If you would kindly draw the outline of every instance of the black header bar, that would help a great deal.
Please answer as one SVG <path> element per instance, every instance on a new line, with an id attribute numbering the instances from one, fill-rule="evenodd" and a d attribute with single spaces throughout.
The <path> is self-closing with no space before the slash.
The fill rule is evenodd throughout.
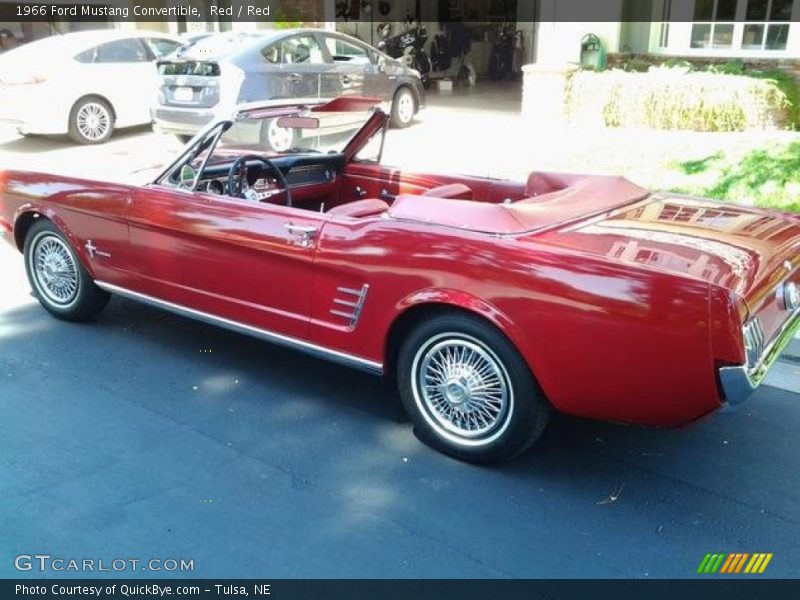
<path id="1" fill-rule="evenodd" d="M 428 0 L 398 4 L 400 0 L 89 0 L 81 2 L 17 0 L 0 0 L 0 23 L 47 22 L 166 22 L 178 20 L 188 22 L 273 22 L 319 24 L 327 22 L 378 23 L 386 21 L 404 21 L 409 15 L 425 22 L 452 22 L 475 23 L 514 21 L 518 23 L 545 22 L 674 22 L 705 21 L 702 14 L 697 15 L 692 2 L 665 2 L 645 0 L 524 0 L 497 2 L 487 0 L 484 12 L 477 12 L 474 8 L 462 9 L 462 3 L 453 3 L 448 0 Z M 800 20 L 800 0 L 796 0 L 791 11 L 765 15 L 758 22 L 780 23 Z M 715 21 L 736 22 L 717 14 Z"/>
<path id="2" fill-rule="evenodd" d="M 800 597 L 800 580 L 758 580 L 734 578 L 726 579 L 720 576 L 715 579 L 673 580 L 325 580 L 192 580 L 166 579 L 162 580 L 82 579 L 56 580 L 0 580 L 0 595 L 4 600 L 30 598 L 65 600 L 93 598 L 103 600 L 134 598 L 193 598 L 200 600 L 219 598 L 242 598 L 274 600 L 423 600 L 430 599 L 487 600 L 498 598 L 505 600 L 561 599 L 578 600 L 601 600 L 607 598 L 646 598 L 650 600 L 691 600 L 698 597 L 704 600 L 747 600 L 760 597 L 772 600 L 794 599 Z"/>

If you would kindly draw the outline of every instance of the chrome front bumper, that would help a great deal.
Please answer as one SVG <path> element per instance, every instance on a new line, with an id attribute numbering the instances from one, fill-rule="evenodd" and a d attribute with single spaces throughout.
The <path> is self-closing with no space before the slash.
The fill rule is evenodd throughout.
<path id="1" fill-rule="evenodd" d="M 732 407 L 743 403 L 758 387 L 763 381 L 769 370 L 800 329 L 800 309 L 797 309 L 790 317 L 779 332 L 765 349 L 758 363 L 752 369 L 746 366 L 724 367 L 719 370 L 720 381 L 725 398 L 726 404 Z"/>

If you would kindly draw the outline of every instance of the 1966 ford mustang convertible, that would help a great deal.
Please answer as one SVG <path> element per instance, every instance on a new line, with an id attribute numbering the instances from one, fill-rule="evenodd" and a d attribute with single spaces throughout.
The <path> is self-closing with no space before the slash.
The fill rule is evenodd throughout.
<path id="1" fill-rule="evenodd" d="M 380 164 L 388 118 L 371 99 L 351 97 L 320 103 L 241 106 L 233 118 L 209 125 L 151 184 L 133 187 L 15 170 L 0 173 L 0 234 L 22 251 L 32 288 L 45 309 L 63 320 L 91 320 L 114 293 L 375 373 L 395 376 L 402 401 L 422 441 L 459 459 L 484 463 L 509 459 L 528 449 L 542 431 L 552 410 L 590 418 L 658 426 L 678 426 L 746 400 L 800 326 L 800 219 L 795 216 L 645 190 L 622 178 L 534 172 L 524 182 L 403 172 Z M 287 134 L 297 146 L 277 154 L 258 146 L 264 119 Z"/>

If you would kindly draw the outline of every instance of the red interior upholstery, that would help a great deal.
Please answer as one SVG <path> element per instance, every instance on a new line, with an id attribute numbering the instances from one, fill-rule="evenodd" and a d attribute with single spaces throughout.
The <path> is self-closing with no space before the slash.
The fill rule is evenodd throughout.
<path id="1" fill-rule="evenodd" d="M 545 174 L 544 177 L 528 178 L 531 187 L 541 191 L 550 187 L 551 191 L 506 204 L 404 194 L 397 197 L 390 210 L 390 216 L 394 218 L 441 225 L 481 232 L 503 233 L 518 233 L 552 226 L 622 206 L 647 197 L 648 191 L 621 177 Z"/>
<path id="2" fill-rule="evenodd" d="M 506 205 L 465 200 L 421 196 L 404 194 L 397 197 L 392 206 L 389 214 L 393 218 L 437 224 L 476 231 L 503 233 L 511 233 L 521 230 L 522 226 L 508 210 Z"/>
<path id="3" fill-rule="evenodd" d="M 467 186 L 460 183 L 453 183 L 446 185 L 441 185 L 428 190 L 423 193 L 424 196 L 428 196 L 442 198 L 460 199 L 469 200 L 473 200 L 473 191 Z"/>
<path id="4" fill-rule="evenodd" d="M 389 210 L 389 206 L 385 201 L 377 199 L 363 199 L 334 207 L 327 211 L 328 214 L 344 216 L 355 218 L 361 218 L 369 216 L 373 216 L 381 214 Z"/>
<path id="5" fill-rule="evenodd" d="M 547 194 L 564 189 L 569 186 L 568 176 L 563 176 L 554 173 L 532 172 L 529 176 L 525 188 L 525 195 L 528 197 L 535 197 L 540 195 Z"/>

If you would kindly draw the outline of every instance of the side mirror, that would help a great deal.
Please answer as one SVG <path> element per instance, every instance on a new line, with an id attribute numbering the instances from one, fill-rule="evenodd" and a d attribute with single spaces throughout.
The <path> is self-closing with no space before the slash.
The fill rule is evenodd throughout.
<path id="1" fill-rule="evenodd" d="M 188 164 L 186 164 L 181 167 L 180 174 L 179 184 L 181 188 L 188 189 L 192 189 L 193 187 L 196 176 L 196 171 Z"/>
<path id="2" fill-rule="evenodd" d="M 379 58 L 378 56 L 377 66 L 378 70 L 382 72 L 385 72 L 386 68 L 386 58 L 382 56 L 380 56 Z"/>

